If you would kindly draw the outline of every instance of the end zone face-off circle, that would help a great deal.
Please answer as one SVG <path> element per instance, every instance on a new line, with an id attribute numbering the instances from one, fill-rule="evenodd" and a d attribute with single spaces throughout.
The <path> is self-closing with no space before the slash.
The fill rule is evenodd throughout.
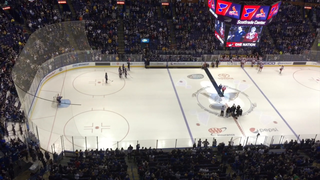
<path id="1" fill-rule="evenodd" d="M 95 70 L 95 71 L 83 73 L 75 77 L 72 83 L 73 86 L 75 90 L 82 94 L 92 96 L 102 96 L 111 95 L 116 93 L 120 91 L 125 87 L 126 81 L 124 78 L 120 79 L 118 73 L 108 71 L 108 77 L 109 79 L 107 84 L 105 81 L 105 71 L 99 70 Z M 97 77 L 102 77 L 100 78 L 95 78 Z"/>
<path id="2" fill-rule="evenodd" d="M 320 91 L 320 72 L 316 70 L 304 69 L 296 71 L 293 73 L 293 77 L 295 80 L 297 82 L 303 86 L 310 89 L 318 91 Z M 304 74 L 308 74 L 309 76 L 308 80 L 306 80 L 306 75 Z"/>
<path id="3" fill-rule="evenodd" d="M 84 112 L 78 114 L 69 119 L 65 125 L 63 131 L 65 137 L 69 143 L 72 143 L 72 139 L 81 139 L 81 143 L 74 142 L 75 145 L 79 147 L 84 147 L 84 137 L 99 138 L 99 144 L 103 144 L 109 142 L 114 143 L 122 141 L 127 135 L 129 133 L 130 127 L 127 119 L 120 114 L 112 111 L 106 110 L 92 110 Z M 96 147 L 96 143 L 91 146 Z"/>

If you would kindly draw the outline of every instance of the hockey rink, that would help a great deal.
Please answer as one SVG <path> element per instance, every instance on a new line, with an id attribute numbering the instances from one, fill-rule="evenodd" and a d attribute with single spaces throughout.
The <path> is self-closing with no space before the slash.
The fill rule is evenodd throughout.
<path id="1" fill-rule="evenodd" d="M 320 135 L 320 69 L 315 67 L 297 67 L 289 66 L 279 75 L 279 67 L 265 67 L 260 74 L 255 67 L 229 67 L 209 68 L 217 83 L 227 86 L 224 99 L 219 98 L 205 72 L 201 69 L 156 69 L 132 68 L 127 78 L 118 78 L 118 68 L 82 68 L 63 72 L 51 78 L 39 87 L 38 96 L 47 100 L 38 99 L 34 101 L 30 119 L 33 128 L 38 130 L 41 147 L 50 151 L 81 149 L 111 148 L 122 147 L 126 149 L 130 143 L 133 147 L 138 143 L 143 147 L 162 148 L 183 147 L 192 146 L 193 141 L 208 139 L 210 144 L 215 137 L 218 143 L 232 140 L 234 144 L 257 143 L 277 143 L 286 140 L 308 138 L 314 138 L 316 134 Z M 240 105 L 244 114 L 236 120 L 231 117 L 220 117 L 221 104 L 230 106 L 234 105 Z M 58 93 L 63 96 L 61 105 L 57 104 L 54 99 Z M 107 71 L 109 78 L 109 82 L 105 83 L 104 75 Z"/>

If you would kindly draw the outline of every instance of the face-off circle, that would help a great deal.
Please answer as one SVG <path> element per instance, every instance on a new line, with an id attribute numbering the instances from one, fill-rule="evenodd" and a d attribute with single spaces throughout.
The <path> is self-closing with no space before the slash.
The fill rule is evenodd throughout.
<path id="1" fill-rule="evenodd" d="M 80 93 L 85 95 L 94 96 L 102 96 L 111 95 L 116 93 L 122 90 L 125 86 L 126 82 L 124 78 L 120 79 L 118 74 L 113 72 L 106 72 L 108 73 L 108 77 L 109 79 L 107 84 L 105 81 L 105 71 L 89 71 L 91 72 L 86 72 L 81 74 L 74 78 L 72 84 L 75 90 Z"/>
<path id="2" fill-rule="evenodd" d="M 233 104 L 237 105 L 235 106 L 240 105 L 243 111 L 242 116 L 246 115 L 253 111 L 253 110 L 256 106 L 256 104 L 251 101 L 248 95 L 241 91 L 237 89 L 231 87 L 227 87 L 227 91 L 224 93 L 224 97 L 220 97 L 212 86 L 208 86 L 200 89 L 191 96 L 196 97 L 197 103 L 200 107 L 208 112 L 219 116 L 221 111 L 221 107 L 224 105 L 229 104 L 227 105 L 231 107 Z"/>
<path id="3" fill-rule="evenodd" d="M 293 76 L 294 80 L 300 84 L 305 87 L 313 90 L 320 91 L 320 72 L 316 70 L 306 69 L 302 69 L 304 70 L 299 70 L 293 73 Z M 308 77 L 306 77 L 306 74 L 308 74 Z"/>
<path id="4" fill-rule="evenodd" d="M 88 143 L 92 148 L 96 147 L 96 136 L 99 140 L 99 146 L 103 147 L 104 146 L 106 147 L 117 142 L 121 141 L 126 137 L 129 132 L 130 127 L 128 122 L 125 117 L 118 113 L 112 111 L 104 110 L 93 110 L 91 111 L 83 112 L 76 115 L 69 119 L 65 125 L 63 131 L 64 131 L 64 135 L 68 142 L 72 143 L 72 137 L 75 145 L 82 148 L 84 147 L 83 144 L 86 136 Z"/>

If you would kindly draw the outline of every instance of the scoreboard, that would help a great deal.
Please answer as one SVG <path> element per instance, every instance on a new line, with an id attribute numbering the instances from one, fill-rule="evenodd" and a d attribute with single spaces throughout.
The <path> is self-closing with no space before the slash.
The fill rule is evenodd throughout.
<path id="1" fill-rule="evenodd" d="M 271 10 L 268 16 L 268 20 L 275 16 L 278 12 L 281 4 L 281 2 L 279 2 L 275 3 L 273 6 L 272 4 Z"/>
<path id="2" fill-rule="evenodd" d="M 245 5 L 237 4 L 232 2 L 221 0 L 208 0 L 208 6 L 210 11 L 215 17 L 221 21 L 225 21 L 227 17 L 231 24 L 242 25 L 249 25 L 247 26 L 256 25 L 261 25 L 263 26 L 268 24 L 272 19 L 277 14 L 280 7 L 281 3 L 280 1 L 272 5 L 263 5 L 265 6 L 257 5 Z"/>
<path id="3" fill-rule="evenodd" d="M 263 27 L 269 24 L 278 13 L 281 3 L 281 1 L 275 3 L 271 5 L 245 5 L 234 3 L 229 1 L 221 0 L 208 0 L 208 4 L 209 10 L 213 15 L 216 18 L 215 23 L 216 27 L 222 28 L 220 29 L 222 30 L 216 29 L 215 33 L 215 37 L 217 37 L 221 43 L 226 42 L 226 47 L 231 47 L 256 46 L 260 39 Z M 220 25 L 223 24 L 230 24 L 230 28 L 229 28 L 227 37 L 222 31 L 225 28 Z M 226 37 L 225 39 L 222 37 Z"/>

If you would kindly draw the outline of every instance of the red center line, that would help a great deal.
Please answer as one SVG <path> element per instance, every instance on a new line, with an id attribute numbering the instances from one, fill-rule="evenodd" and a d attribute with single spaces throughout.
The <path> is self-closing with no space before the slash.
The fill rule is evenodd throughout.
<path id="1" fill-rule="evenodd" d="M 238 121 L 234 118 L 233 118 L 239 129 L 244 137 L 246 137 L 246 136 Z"/>

